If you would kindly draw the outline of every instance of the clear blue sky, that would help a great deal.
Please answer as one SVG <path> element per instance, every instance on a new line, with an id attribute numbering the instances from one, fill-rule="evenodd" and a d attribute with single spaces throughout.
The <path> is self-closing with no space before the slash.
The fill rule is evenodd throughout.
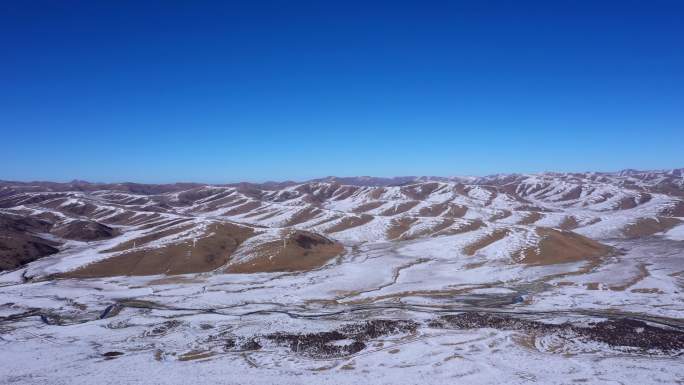
<path id="1" fill-rule="evenodd" d="M 573 171 L 684 167 L 684 2 L 680 1 L 347 1 L 51 1 L 12 0 L 0 2 L 0 139 L 0 179 L 168 182 L 179 181 L 223 182 L 298 179 L 330 175 L 479 175 L 500 172 Z"/>

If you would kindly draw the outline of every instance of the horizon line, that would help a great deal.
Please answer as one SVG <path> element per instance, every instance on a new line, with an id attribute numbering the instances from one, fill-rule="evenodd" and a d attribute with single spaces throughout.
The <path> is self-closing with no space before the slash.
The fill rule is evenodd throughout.
<path id="1" fill-rule="evenodd" d="M 340 179 L 363 178 L 386 180 L 410 178 L 418 179 L 419 178 L 483 178 L 499 176 L 518 175 L 574 174 L 617 174 L 629 171 L 638 173 L 661 172 L 667 172 L 679 170 L 684 170 L 684 167 L 679 167 L 652 169 L 626 168 L 612 171 L 592 171 L 588 170 L 580 171 L 554 171 L 550 170 L 535 172 L 510 172 L 494 173 L 483 175 L 406 175 L 384 176 L 362 175 L 350 175 L 344 176 L 330 175 L 305 179 L 293 179 L 273 180 L 253 181 L 245 180 L 229 182 L 216 182 L 184 181 L 180 180 L 173 182 L 143 182 L 130 180 L 118 181 L 93 181 L 84 179 L 76 178 L 69 180 L 29 179 L 21 180 L 0 178 L 0 183 L 20 183 L 24 184 L 37 183 L 72 184 L 109 185 L 122 185 L 127 184 L 150 185 L 179 185 L 183 184 L 206 185 L 218 185 L 253 184 L 257 185 L 272 184 L 286 184 L 291 183 L 296 184 L 312 182 L 323 182 L 330 179 Z"/>

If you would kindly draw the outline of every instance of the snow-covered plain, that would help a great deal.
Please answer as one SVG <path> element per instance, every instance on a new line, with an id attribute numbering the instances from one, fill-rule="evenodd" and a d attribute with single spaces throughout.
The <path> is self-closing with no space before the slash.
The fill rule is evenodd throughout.
<path id="1" fill-rule="evenodd" d="M 628 253 L 587 274 L 556 277 L 579 268 L 575 265 L 529 268 L 492 265 L 468 269 L 448 261 L 419 261 L 437 250 L 442 238 L 429 244 L 365 248 L 317 271 L 298 274 L 211 275 L 195 274 L 167 278 L 162 276 L 50 281 L 2 286 L 2 316 L 6 317 L 37 309 L 49 310 L 46 321 L 36 316 L 3 323 L 0 362 L 2 383 L 50 384 L 190 383 L 253 384 L 272 383 L 451 383 L 455 382 L 488 384 L 537 382 L 548 384 L 589 383 L 622 384 L 677 383 L 684 377 L 682 356 L 628 354 L 597 343 L 573 346 L 562 340 L 551 350 L 547 341 L 534 339 L 519 332 L 491 329 L 445 330 L 428 327 L 429 320 L 445 312 L 484 308 L 509 312 L 556 312 L 547 319 L 578 320 L 583 312 L 592 310 L 644 314 L 678 320 L 684 318 L 684 300 L 679 279 L 671 276 L 681 268 L 682 249 L 673 248 L 648 264 L 649 277 L 619 291 L 608 287 L 631 281 L 638 272 L 629 268 L 650 258 L 636 247 L 635 255 Z M 416 333 L 378 337 L 363 351 L 346 357 L 311 358 L 261 339 L 262 348 L 254 351 L 226 350 L 223 336 L 246 339 L 280 331 L 305 333 L 331 330 L 340 325 L 376 318 L 413 320 L 422 324 Z M 115 303 L 128 304 L 115 316 L 99 320 L 103 310 Z M 658 293 L 632 291 L 638 287 L 659 288 Z M 596 291 L 585 288 L 588 281 L 603 283 Z M 107 352 L 125 353 L 112 359 L 103 356 Z M 170 320 L 175 326 L 164 330 Z"/>

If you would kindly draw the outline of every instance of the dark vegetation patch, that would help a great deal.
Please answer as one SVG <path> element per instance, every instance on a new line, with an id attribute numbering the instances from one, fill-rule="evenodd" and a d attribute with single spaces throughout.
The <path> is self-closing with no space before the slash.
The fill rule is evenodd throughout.
<path id="1" fill-rule="evenodd" d="M 412 333 L 416 331 L 419 324 L 413 321 L 376 319 L 362 323 L 346 325 L 340 329 L 342 333 L 355 338 L 363 338 L 372 339 L 388 335 L 403 333 Z"/>
<path id="2" fill-rule="evenodd" d="M 161 336 L 166 334 L 173 329 L 177 328 L 178 326 L 183 325 L 181 321 L 174 320 L 170 320 L 162 323 L 156 326 L 150 330 L 145 332 L 145 336 Z"/>
<path id="3" fill-rule="evenodd" d="M 124 354 L 123 352 L 115 351 L 110 351 L 102 354 L 103 357 L 108 360 L 117 358 L 118 357 Z"/>
<path id="4" fill-rule="evenodd" d="M 314 246 L 319 245 L 329 245 L 335 243 L 329 239 L 314 233 L 304 232 L 300 231 L 300 232 L 295 233 L 293 237 L 296 244 L 300 247 L 306 249 L 310 249 Z"/>
<path id="5" fill-rule="evenodd" d="M 263 347 L 262 346 L 258 340 L 257 338 L 252 338 L 245 341 L 240 344 L 240 349 L 246 351 L 250 351 L 259 350 Z"/>
<path id="6" fill-rule="evenodd" d="M 268 339 L 273 341 L 280 345 L 288 346 L 292 352 L 300 353 L 319 358 L 335 357 L 339 357 L 353 354 L 363 350 L 366 346 L 364 342 L 360 340 L 356 340 L 346 343 L 336 343 L 347 339 L 349 337 L 337 331 L 324 332 L 301 334 L 276 333 L 267 336 Z"/>
<path id="7" fill-rule="evenodd" d="M 99 318 L 100 319 L 110 318 L 115 316 L 118 315 L 123 308 L 123 306 L 117 303 L 118 304 L 113 304 L 108 306 L 100 313 Z"/>
<path id="8" fill-rule="evenodd" d="M 366 348 L 366 341 L 388 335 L 415 332 L 418 326 L 417 322 L 397 320 L 371 320 L 361 323 L 346 325 L 336 330 L 323 332 L 299 334 L 291 333 L 276 333 L 265 336 L 266 338 L 280 345 L 287 346 L 294 352 L 303 354 L 317 358 L 326 358 L 347 356 L 359 352 Z"/>
<path id="9" fill-rule="evenodd" d="M 235 348 L 236 347 L 236 343 L 235 339 L 231 338 L 227 338 L 224 342 L 224 348 L 227 350 L 231 350 Z"/>
<path id="10" fill-rule="evenodd" d="M 644 322 L 637 320 L 622 318 L 590 323 L 586 326 L 576 326 L 568 323 L 558 324 L 547 324 L 536 321 L 512 317 L 507 315 L 483 313 L 463 313 L 455 315 L 448 315 L 442 316 L 430 322 L 428 326 L 437 328 L 460 329 L 490 328 L 520 331 L 532 334 L 559 334 L 570 335 L 580 341 L 595 341 L 604 343 L 612 347 L 621 347 L 634 348 L 644 352 L 656 350 L 668 353 L 676 353 L 684 350 L 684 332 L 672 329 L 668 329 L 652 326 Z"/>

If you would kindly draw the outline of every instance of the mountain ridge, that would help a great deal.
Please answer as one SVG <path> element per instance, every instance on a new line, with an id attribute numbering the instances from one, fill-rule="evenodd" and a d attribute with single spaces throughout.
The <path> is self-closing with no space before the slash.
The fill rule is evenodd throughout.
<path id="1" fill-rule="evenodd" d="M 110 257 L 156 265 L 139 271 L 161 274 L 172 271 L 177 274 L 222 269 L 263 257 L 263 253 L 279 256 L 278 242 L 288 238 L 291 231 L 305 231 L 335 244 L 325 258 L 315 257 L 313 250 L 302 248 L 287 253 L 289 259 L 314 258 L 317 263 L 281 262 L 278 266 L 305 266 L 315 268 L 342 254 L 344 249 L 360 243 L 397 242 L 435 237 L 464 237 L 464 250 L 488 249 L 490 242 L 506 248 L 505 254 L 512 259 L 530 244 L 539 244 L 546 237 L 583 240 L 562 235 L 569 231 L 596 241 L 612 238 L 636 238 L 664 232 L 678 225 L 684 215 L 684 179 L 680 168 L 666 171 L 623 171 L 612 173 L 571 173 L 503 174 L 481 177 L 409 177 L 387 178 L 363 177 L 346 178 L 330 177 L 299 183 L 292 182 L 244 183 L 221 185 L 182 183 L 164 185 L 123 183 L 95 184 L 79 181 L 64 184 L 0 182 L 0 215 L 6 223 L 43 223 L 38 227 L 26 227 L 32 237 L 18 244 L 3 244 L 5 267 L 19 267 L 47 256 L 51 257 L 28 269 L 29 276 L 48 276 L 86 268 L 89 264 L 105 263 Z M 197 259 L 188 270 L 181 265 L 168 270 L 174 254 L 194 252 Z M 168 250 L 168 259 L 157 254 L 156 247 Z M 188 248 L 187 241 L 195 245 L 199 239 L 203 249 Z M 5 231 L 7 240 L 14 234 L 9 226 Z M 560 230 L 559 236 L 546 228 Z M 79 247 L 86 251 L 74 255 Z"/>

